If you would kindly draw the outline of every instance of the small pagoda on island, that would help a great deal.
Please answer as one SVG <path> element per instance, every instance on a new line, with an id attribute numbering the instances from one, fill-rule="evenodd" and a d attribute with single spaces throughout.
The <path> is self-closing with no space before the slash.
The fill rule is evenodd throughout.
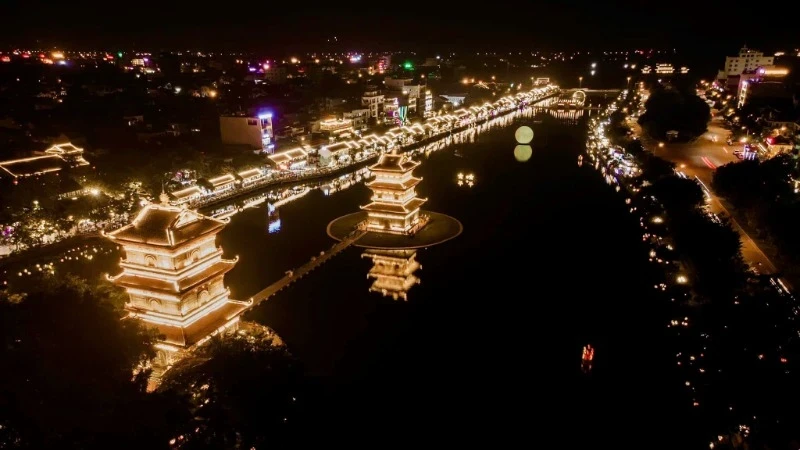
<path id="1" fill-rule="evenodd" d="M 123 247 L 124 255 L 120 263 L 122 272 L 109 279 L 126 290 L 131 300 L 124 306 L 131 316 L 157 328 L 162 340 L 157 346 L 158 352 L 153 364 L 155 378 L 180 358 L 183 352 L 203 343 L 212 335 L 228 329 L 236 329 L 241 314 L 251 303 L 229 300 L 229 292 L 223 281 L 224 275 L 234 267 L 236 260 L 222 259 L 223 249 L 216 246 L 216 236 L 228 222 L 201 215 L 197 212 L 161 203 L 149 205 L 142 209 L 132 223 L 105 235 Z"/>
<path id="2" fill-rule="evenodd" d="M 378 292 L 385 296 L 390 296 L 395 300 L 402 299 L 407 301 L 407 293 L 414 285 L 419 284 L 421 280 L 413 274 L 422 267 L 416 259 L 416 250 L 412 249 L 370 249 L 361 254 L 362 258 L 371 258 L 373 262 L 373 267 L 368 273 L 367 278 L 373 278 L 374 282 L 369 289 L 370 292 Z"/>
<path id="3" fill-rule="evenodd" d="M 423 179 L 415 176 L 411 172 L 420 164 L 407 156 L 393 152 L 382 155 L 377 163 L 369 167 L 375 178 L 365 185 L 373 192 L 370 204 L 360 207 L 367 212 L 366 228 L 370 231 L 408 235 L 413 233 L 423 226 L 427 220 L 427 216 L 420 216 L 420 207 L 428 200 L 417 197 L 415 188 Z"/>

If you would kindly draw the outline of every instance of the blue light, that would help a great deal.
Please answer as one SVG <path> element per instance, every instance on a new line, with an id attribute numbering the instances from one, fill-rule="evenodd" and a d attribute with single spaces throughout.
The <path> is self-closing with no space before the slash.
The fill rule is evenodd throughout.
<path id="1" fill-rule="evenodd" d="M 259 114 L 258 118 L 262 120 L 267 120 L 272 118 L 272 113 L 262 113 L 264 114 Z"/>

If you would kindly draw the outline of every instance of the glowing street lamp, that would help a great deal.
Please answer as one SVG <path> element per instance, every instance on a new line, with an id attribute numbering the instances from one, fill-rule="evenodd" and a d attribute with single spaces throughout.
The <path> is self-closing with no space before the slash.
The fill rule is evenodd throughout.
<path id="1" fill-rule="evenodd" d="M 583 78 L 581 75 L 579 78 L 579 88 L 581 88 Z"/>

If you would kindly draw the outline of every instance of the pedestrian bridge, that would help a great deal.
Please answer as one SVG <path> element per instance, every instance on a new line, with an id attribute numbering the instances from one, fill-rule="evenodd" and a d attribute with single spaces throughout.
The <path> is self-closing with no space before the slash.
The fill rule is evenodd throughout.
<path id="1" fill-rule="evenodd" d="M 321 252 L 320 255 L 312 257 L 309 261 L 294 270 L 287 271 L 284 276 L 257 293 L 249 299 L 253 307 L 266 300 L 294 282 L 298 280 L 331 259 L 350 246 L 366 234 L 366 231 L 359 228 L 355 230 L 343 240 L 335 244 L 326 252 Z"/>

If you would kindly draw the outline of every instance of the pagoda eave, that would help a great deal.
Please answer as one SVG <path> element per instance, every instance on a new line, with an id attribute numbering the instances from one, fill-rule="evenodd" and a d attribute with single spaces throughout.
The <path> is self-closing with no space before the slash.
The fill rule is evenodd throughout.
<path id="1" fill-rule="evenodd" d="M 201 343 L 218 332 L 228 329 L 237 322 L 242 312 L 249 307 L 249 303 L 227 300 L 221 306 L 186 326 L 166 323 L 155 323 L 147 318 L 134 313 L 133 317 L 139 318 L 146 324 L 154 326 L 165 343 L 181 347 L 187 347 Z"/>
<path id="2" fill-rule="evenodd" d="M 132 273 L 125 270 L 114 277 L 109 278 L 121 287 L 148 290 L 168 294 L 182 294 L 187 292 L 208 280 L 222 276 L 233 268 L 236 263 L 236 260 L 218 260 L 217 262 L 201 271 L 179 281 L 174 281 L 162 278 L 153 278 Z"/>

